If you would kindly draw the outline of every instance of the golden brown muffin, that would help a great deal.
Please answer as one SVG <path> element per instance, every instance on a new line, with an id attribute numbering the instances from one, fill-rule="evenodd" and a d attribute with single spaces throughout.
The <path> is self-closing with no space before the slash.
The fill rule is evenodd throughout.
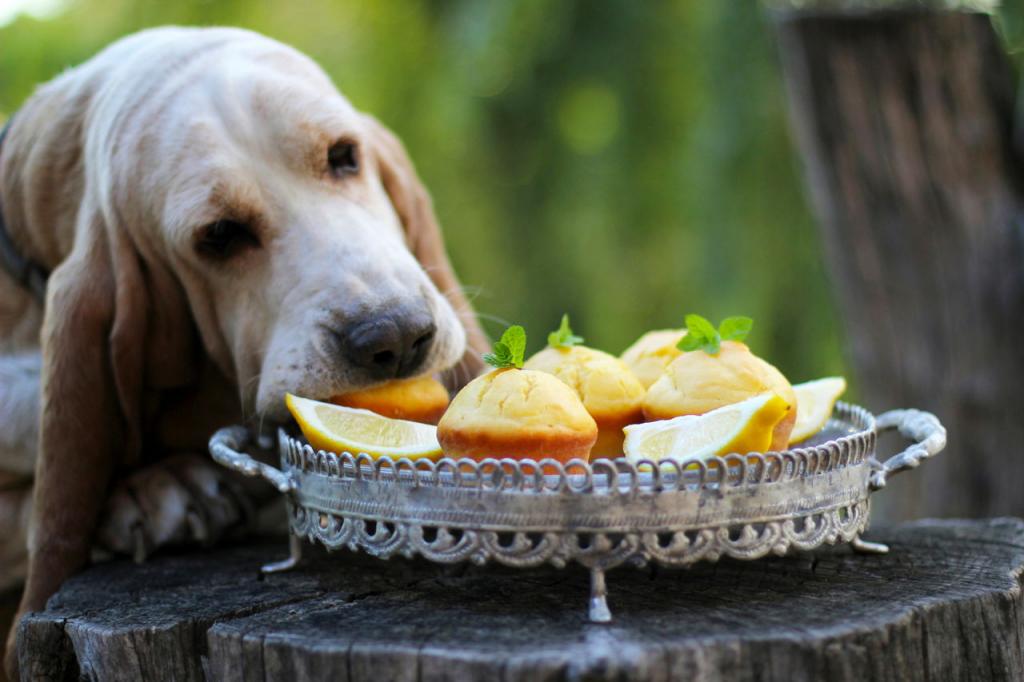
<path id="1" fill-rule="evenodd" d="M 673 330 L 658 330 L 647 332 L 622 353 L 621 358 L 637 378 L 645 389 L 650 387 L 664 372 L 666 368 L 673 360 L 681 355 L 683 351 L 676 346 L 686 333 L 684 329 Z"/>
<path id="2" fill-rule="evenodd" d="M 525 363 L 524 369 L 541 371 L 555 376 L 575 391 L 598 426 L 598 438 L 590 454 L 591 459 L 621 457 L 625 426 L 643 421 L 642 402 L 646 391 L 623 361 L 605 352 L 583 346 L 548 348 L 538 353 Z"/>
<path id="3" fill-rule="evenodd" d="M 414 377 L 416 378 L 396 380 L 366 389 L 333 397 L 330 402 L 347 407 L 365 409 L 390 418 L 403 419 L 436 425 L 449 404 L 449 396 L 447 390 L 441 383 L 429 376 Z"/>
<path id="4" fill-rule="evenodd" d="M 550 458 L 563 462 L 576 458 L 586 460 L 597 438 L 597 425 L 573 390 L 550 374 L 522 369 L 506 368 L 492 371 L 473 380 L 458 393 L 438 424 L 438 439 L 446 456 L 454 458 L 467 457 L 477 459 L 493 458 L 536 459 Z"/>
<path id="5" fill-rule="evenodd" d="M 713 356 L 702 350 L 685 352 L 670 363 L 662 377 L 649 388 L 643 402 L 644 415 L 649 420 L 670 419 L 678 416 L 700 414 L 768 392 L 775 392 L 791 406 L 789 413 L 774 429 L 771 450 L 785 450 L 797 415 L 796 396 L 789 382 L 775 367 L 753 354 L 745 344 L 734 341 L 722 341 L 719 354 Z"/>

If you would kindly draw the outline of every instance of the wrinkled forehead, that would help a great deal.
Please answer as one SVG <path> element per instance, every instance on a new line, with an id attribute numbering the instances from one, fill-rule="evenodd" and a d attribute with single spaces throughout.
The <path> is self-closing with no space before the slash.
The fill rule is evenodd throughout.
<path id="1" fill-rule="evenodd" d="M 147 149 L 137 156 L 148 161 L 140 173 L 148 178 L 151 191 L 164 199 L 161 221 L 174 232 L 206 220 L 216 220 L 228 204 L 259 205 L 259 194 L 293 194 L 300 183 L 307 183 L 325 170 L 327 149 L 338 140 L 361 141 L 364 135 L 362 118 L 311 59 L 284 47 L 272 43 L 244 49 L 223 50 L 219 56 L 176 74 L 159 95 L 148 102 L 156 130 L 145 134 Z"/>
<path id="2" fill-rule="evenodd" d="M 283 48 L 248 52 L 231 51 L 212 68 L 200 70 L 199 78 L 169 96 L 164 111 L 168 113 L 166 124 L 178 132 L 178 146 L 205 149 L 234 155 L 244 161 L 262 160 L 286 164 L 301 173 L 322 165 L 324 152 L 330 144 L 345 137 L 358 138 L 361 132 L 361 119 L 356 111 L 315 64 L 303 56 Z"/>

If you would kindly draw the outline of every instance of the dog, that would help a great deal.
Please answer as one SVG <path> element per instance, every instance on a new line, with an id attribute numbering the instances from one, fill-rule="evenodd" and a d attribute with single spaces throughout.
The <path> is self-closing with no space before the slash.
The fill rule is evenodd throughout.
<path id="1" fill-rule="evenodd" d="M 399 140 L 377 120 L 353 108 L 316 64 L 297 50 L 241 29 L 167 27 L 140 32 L 114 43 L 87 62 L 40 87 L 13 116 L 0 150 L 0 204 L 10 253 L 0 275 L 0 503 L 7 529 L 1 553 L 8 582 L 25 576 L 18 616 L 42 608 L 64 581 L 86 564 L 97 541 L 109 550 L 145 552 L 181 540 L 208 540 L 246 515 L 250 497 L 243 484 L 205 457 L 206 441 L 217 426 L 241 421 L 262 428 L 287 422 L 285 392 L 320 399 L 397 377 L 441 372 L 452 391 L 479 373 L 488 345 L 449 262 L 430 200 Z M 6 668 L 16 679 L 13 627 L 7 643 Z"/>

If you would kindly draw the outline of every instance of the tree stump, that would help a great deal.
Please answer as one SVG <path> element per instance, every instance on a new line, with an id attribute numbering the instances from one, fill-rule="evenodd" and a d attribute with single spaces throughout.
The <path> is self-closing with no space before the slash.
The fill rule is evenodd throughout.
<path id="1" fill-rule="evenodd" d="M 609 599 L 616 619 L 606 626 L 587 623 L 588 572 L 578 567 L 515 570 L 499 567 L 441 567 L 420 561 L 382 560 L 346 553 L 315 556 L 290 573 L 261 576 L 260 563 L 284 555 L 284 545 L 267 543 L 159 558 L 143 565 L 113 563 L 97 566 L 70 580 L 42 612 L 28 616 L 20 629 L 19 654 L 25 679 L 155 680 L 623 680 L 981 680 L 1024 680 L 1024 606 L 1019 579 L 1024 566 L 1024 522 L 1013 518 L 984 521 L 925 521 L 876 530 L 870 538 L 891 544 L 889 555 L 858 555 L 846 546 L 783 558 L 701 564 L 685 571 L 618 569 L 608 574 Z"/>
<path id="2" fill-rule="evenodd" d="M 935 413 L 949 430 L 948 454 L 918 475 L 894 482 L 893 493 L 880 500 L 883 518 L 894 520 L 919 516 L 1024 516 L 1024 497 L 1019 492 L 1024 466 L 1013 445 L 1024 440 L 1019 394 L 1024 362 L 1018 343 L 1024 324 L 1024 135 L 1015 135 L 1017 78 L 988 14 L 939 8 L 970 3 L 780 1 L 800 8 L 774 12 L 793 123 L 844 319 L 864 403 L 880 410 L 909 405 Z"/>

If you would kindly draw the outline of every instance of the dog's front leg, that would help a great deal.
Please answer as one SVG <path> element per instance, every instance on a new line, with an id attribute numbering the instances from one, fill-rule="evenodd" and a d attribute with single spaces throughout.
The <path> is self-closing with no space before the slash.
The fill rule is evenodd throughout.
<path id="1" fill-rule="evenodd" d="M 32 493 L 32 478 L 38 449 L 38 430 L 40 395 L 41 356 L 38 352 L 0 355 L 0 592 L 23 585 L 27 566 L 27 533 Z"/>
<path id="2" fill-rule="evenodd" d="M 0 443 L 0 471 L 13 477 L 31 477 L 34 471 L 38 447 L 38 429 L 40 400 L 41 356 L 39 351 L 15 354 L 0 354 Z"/>
<path id="3" fill-rule="evenodd" d="M 162 546 L 188 544 L 213 545 L 226 535 L 237 535 L 255 531 L 284 530 L 284 509 L 278 505 L 276 520 L 275 509 L 268 503 L 281 499 L 279 493 L 265 482 L 227 470 L 213 462 L 207 454 L 182 453 L 167 458 L 137 471 L 116 483 L 101 516 L 97 533 L 97 549 L 116 554 L 129 555 L 140 561 Z"/>

